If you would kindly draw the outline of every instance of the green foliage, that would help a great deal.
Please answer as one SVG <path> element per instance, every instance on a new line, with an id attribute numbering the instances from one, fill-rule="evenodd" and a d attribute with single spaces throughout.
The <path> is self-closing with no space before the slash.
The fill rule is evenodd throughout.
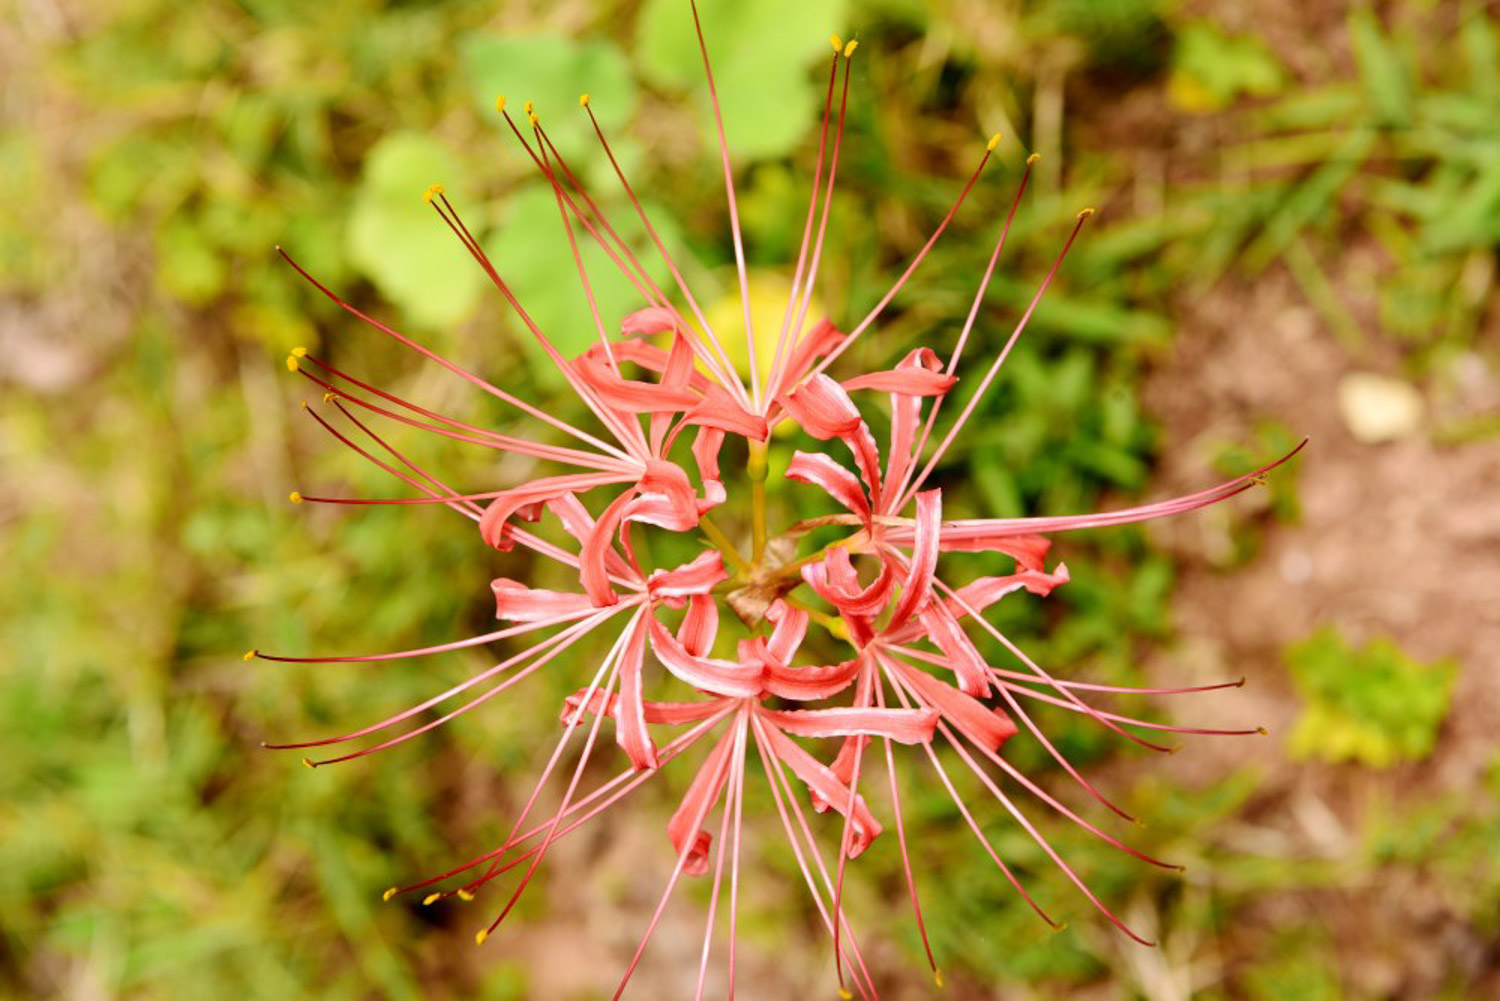
<path id="1" fill-rule="evenodd" d="M 1306 704 L 1288 743 L 1293 753 L 1299 757 L 1336 763 L 1352 761 L 1378 768 L 1421 759 L 1431 753 L 1447 711 L 1458 667 L 1447 660 L 1427 666 L 1408 658 L 1391 639 L 1374 639 L 1359 650 L 1352 649 L 1336 631 L 1327 627 L 1287 651 L 1287 661 Z"/>
<path id="2" fill-rule="evenodd" d="M 698 5 L 731 154 L 739 160 L 772 159 L 795 150 L 820 110 L 819 91 L 805 73 L 810 64 L 830 51 L 827 39 L 833 33 L 848 31 L 845 0 L 813 4 L 797 0 L 765 0 L 744 4 L 736 0 L 706 0 Z M 646 0 L 637 28 L 638 64 L 643 77 L 657 86 L 687 92 L 700 115 L 705 155 L 718 148 L 717 129 L 709 107 L 697 34 L 677 0 Z"/>
<path id="3" fill-rule="evenodd" d="M 483 273 L 474 267 L 463 247 L 444 226 L 436 225 L 435 213 L 419 194 L 431 184 L 443 184 L 461 204 L 468 185 L 454 156 L 440 143 L 418 133 L 396 133 L 381 139 L 369 152 L 355 197 L 348 228 L 348 257 L 374 284 L 418 325 L 431 328 L 447 326 L 465 317 L 473 308 L 483 281 Z"/>
<path id="4" fill-rule="evenodd" d="M 1230 37 L 1208 21 L 1184 24 L 1177 33 L 1169 91 L 1177 105 L 1192 111 L 1220 111 L 1229 107 L 1241 96 L 1264 98 L 1278 94 L 1285 85 L 1285 72 L 1264 43 L 1254 36 Z"/>

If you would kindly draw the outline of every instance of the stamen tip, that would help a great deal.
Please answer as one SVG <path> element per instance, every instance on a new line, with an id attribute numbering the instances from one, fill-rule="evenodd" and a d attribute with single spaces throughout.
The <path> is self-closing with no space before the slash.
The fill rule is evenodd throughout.
<path id="1" fill-rule="evenodd" d="M 466 889 L 461 888 L 456 891 L 458 897 L 463 901 L 468 902 L 475 899 L 475 894 Z"/>
<path id="2" fill-rule="evenodd" d="M 588 107 L 590 99 L 589 94 L 585 93 L 580 95 L 579 102 L 580 107 Z"/>
<path id="3" fill-rule="evenodd" d="M 303 502 L 303 498 L 299 491 L 292 491 L 289 495 L 289 501 L 293 504 L 299 504 Z"/>
<path id="4" fill-rule="evenodd" d="M 311 770 L 317 767 L 316 763 L 309 758 L 305 757 L 301 760 L 304 766 Z"/>
<path id="5" fill-rule="evenodd" d="M 941 970 L 937 968 L 934 968 L 934 977 L 935 985 L 939 988 L 943 988 L 945 985 L 943 976 Z"/>
<path id="6" fill-rule="evenodd" d="M 533 128 L 539 127 L 539 117 L 535 112 L 529 113 L 529 121 Z"/>
<path id="7" fill-rule="evenodd" d="M 838 993 L 842 1001 L 852 1001 L 853 995 L 847 988 L 840 987 Z"/>
<path id="8" fill-rule="evenodd" d="M 1265 726 L 1261 726 L 1256 727 L 1256 732 L 1260 735 L 1265 736 L 1269 736 L 1269 731 Z"/>
<path id="9" fill-rule="evenodd" d="M 307 356 L 308 352 L 307 347 L 299 346 L 293 348 L 290 353 L 294 356 L 300 358 Z"/>
<path id="10" fill-rule="evenodd" d="M 306 410 L 310 407 L 305 400 L 301 400 L 300 405 L 301 409 Z"/>
<path id="11" fill-rule="evenodd" d="M 248 662 L 254 659 L 258 656 L 258 650 L 252 649 L 245 652 L 243 656 L 243 660 Z"/>
<path id="12" fill-rule="evenodd" d="M 838 34 L 831 34 L 829 39 L 832 48 L 835 53 L 841 52 L 844 44 Z"/>
<path id="13" fill-rule="evenodd" d="M 1095 208 L 1089 207 L 1080 211 L 1076 217 L 1080 220 L 1085 219 L 1095 214 Z"/>
<path id="14" fill-rule="evenodd" d="M 384 901 L 390 901 L 392 898 L 398 891 L 397 887 L 392 887 L 383 892 L 382 896 Z"/>
<path id="15" fill-rule="evenodd" d="M 435 892 L 426 896 L 423 900 L 423 906 L 429 906 L 439 900 L 444 895 L 440 892 Z"/>
<path id="16" fill-rule="evenodd" d="M 523 108 L 524 112 L 529 116 L 533 114 L 535 105 L 533 101 L 528 100 L 524 103 Z"/>
<path id="17" fill-rule="evenodd" d="M 423 196 L 424 203 L 431 205 L 436 198 L 444 193 L 445 189 L 442 184 L 432 184 L 426 190 Z"/>
<path id="18" fill-rule="evenodd" d="M 289 372 L 295 372 L 299 371 L 299 365 L 298 358 L 294 355 L 288 354 L 286 361 L 286 367 Z"/>
<path id="19" fill-rule="evenodd" d="M 1033 165 L 1041 159 L 1041 153 L 1033 153 L 1027 156 L 1026 163 L 1028 166 Z"/>
<path id="20" fill-rule="evenodd" d="M 496 96 L 495 105 L 496 111 L 499 113 L 504 114 L 506 103 L 506 96 L 502 94 Z"/>
<path id="21" fill-rule="evenodd" d="M 1235 683 L 1234 681 L 1234 687 L 1239 687 L 1243 688 L 1247 683 L 1247 677 L 1242 675 Z"/>
<path id="22" fill-rule="evenodd" d="M 476 945 L 483 945 L 486 940 L 489 936 L 489 929 L 480 929 L 475 935 L 475 939 Z"/>
<path id="23" fill-rule="evenodd" d="M 326 391 L 323 396 L 323 402 L 328 403 L 332 402 L 335 397 L 335 393 L 332 391 Z"/>
<path id="24" fill-rule="evenodd" d="M 851 40 L 844 46 L 843 54 L 846 59 L 851 58 L 858 46 L 858 40 Z"/>
<path id="25" fill-rule="evenodd" d="M 988 141 L 986 148 L 988 152 L 993 152 L 999 144 L 1001 137 L 1001 133 L 994 133 Z"/>

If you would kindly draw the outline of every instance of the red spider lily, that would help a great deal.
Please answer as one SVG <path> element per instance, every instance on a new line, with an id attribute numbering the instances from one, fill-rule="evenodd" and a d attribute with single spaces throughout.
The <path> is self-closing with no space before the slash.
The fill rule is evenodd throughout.
<path id="1" fill-rule="evenodd" d="M 942 742 L 1110 922 L 1138 940 L 1051 846 L 1001 779 L 1123 852 L 1163 866 L 1090 822 L 1003 758 L 1004 743 L 1025 731 L 1091 796 L 1124 817 L 1058 750 L 1027 710 L 1036 702 L 1082 713 L 1126 738 L 1163 751 L 1127 727 L 1183 733 L 1242 732 L 1170 726 L 1105 711 L 1084 698 L 1091 693 L 1175 694 L 1220 688 L 1126 689 L 1061 679 L 1033 661 L 984 616 L 1009 593 L 1045 595 L 1068 581 L 1067 568 L 1045 566 L 1052 533 L 1135 522 L 1190 511 L 1243 492 L 1288 457 L 1201 493 L 1111 513 L 1045 518 L 944 520 L 942 489 L 927 487 L 931 475 L 992 384 L 1091 211 L 1084 210 L 1029 304 L 935 448 L 928 447 L 1030 175 L 1030 157 L 950 357 L 919 347 L 890 369 L 837 380 L 826 371 L 880 316 L 954 218 L 996 147 L 992 139 L 946 215 L 877 305 L 847 331 L 807 318 L 821 262 L 841 149 L 854 44 L 835 39 L 803 237 L 767 378 L 761 378 L 730 162 L 706 47 L 699 33 L 719 141 L 750 363 L 743 379 L 648 218 L 585 98 L 580 100 L 628 202 L 674 282 L 671 292 L 658 286 L 527 105 L 524 128 L 497 102 L 504 120 L 553 192 L 599 343 L 567 359 L 531 318 L 438 185 L 426 196 L 605 432 L 596 436 L 514 396 L 350 305 L 287 259 L 298 272 L 341 308 L 509 406 L 569 436 L 572 445 L 547 444 L 466 423 L 386 392 L 301 349 L 288 365 L 318 386 L 351 430 L 341 430 L 311 407 L 307 413 L 336 439 L 418 492 L 414 497 L 368 499 L 294 495 L 291 499 L 340 504 L 441 504 L 476 522 L 484 544 L 506 552 L 519 545 L 576 572 L 577 591 L 549 590 L 501 577 L 490 584 L 500 629 L 435 647 L 353 657 L 250 656 L 297 662 L 382 661 L 429 655 L 524 637 L 531 645 L 422 703 L 345 734 L 273 747 L 311 749 L 365 742 L 358 750 L 306 763 L 313 767 L 365 756 L 427 732 L 545 670 L 572 673 L 581 639 L 609 634 L 608 649 L 562 708 L 563 731 L 505 839 L 498 846 L 443 874 L 389 892 L 469 899 L 493 881 L 519 871 L 508 899 L 477 937 L 482 943 L 509 914 L 555 842 L 614 805 L 698 744 L 710 744 L 666 831 L 677 861 L 616 994 L 624 991 L 681 876 L 713 876 L 696 995 L 703 995 L 728 861 L 728 979 L 732 995 L 744 796 L 752 744 L 804 881 L 831 939 L 838 979 L 869 999 L 877 993 L 841 900 L 845 869 L 883 830 L 861 787 L 869 743 L 881 741 L 891 811 L 915 920 L 934 973 L 901 806 L 894 745 L 918 746 L 987 855 L 1026 901 L 1042 913 L 959 794 L 933 744 Z M 359 417 L 357 413 L 562 467 L 524 483 L 465 493 L 417 465 Z M 770 541 L 765 476 L 768 432 L 784 422 L 849 452 L 850 466 L 823 452 L 795 452 L 785 479 L 826 492 L 845 512 L 795 524 Z M 746 441 L 751 510 L 747 553 L 709 515 L 729 497 L 719 454 L 730 436 Z M 645 303 L 614 326 L 601 315 L 578 246 L 579 234 L 601 247 Z M 707 539 L 714 546 L 675 568 L 643 565 L 636 534 L 647 529 Z M 938 574 L 942 554 L 1001 554 L 1015 569 L 954 588 Z M 590 791 L 580 789 L 607 719 L 628 766 Z M 851 650 L 835 663 L 795 664 L 813 621 Z M 550 817 L 534 819 L 540 797 L 576 738 L 582 750 Z M 835 861 L 827 863 L 802 803 L 843 818 Z M 888 394 L 890 433 L 880 442 L 851 394 Z M 715 655 L 723 602 L 746 624 L 732 656 Z M 847 536 L 797 559 L 794 547 L 813 527 L 847 526 Z M 970 636 L 971 626 L 993 637 L 1017 662 L 1009 668 L 990 664 Z M 550 516 L 575 546 L 559 545 L 522 526 Z M 798 741 L 838 741 L 828 764 Z M 646 697 L 653 685 L 682 693 L 676 702 Z M 673 450 L 691 430 L 690 464 Z"/>

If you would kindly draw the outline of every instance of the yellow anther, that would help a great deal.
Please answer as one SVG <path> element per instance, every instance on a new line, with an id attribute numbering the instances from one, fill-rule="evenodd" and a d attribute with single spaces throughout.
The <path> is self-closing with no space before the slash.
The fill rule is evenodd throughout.
<path id="1" fill-rule="evenodd" d="M 430 894 L 423 899 L 423 906 L 429 906 L 442 898 L 442 892 L 435 892 Z"/>
<path id="2" fill-rule="evenodd" d="M 299 491 L 292 491 L 289 495 L 289 499 L 292 504 L 302 504 L 303 498 Z"/>
<path id="3" fill-rule="evenodd" d="M 1256 729 L 1258 734 L 1264 736 L 1270 735 L 1268 729 L 1262 726 L 1258 726 Z"/>
<path id="4" fill-rule="evenodd" d="M 539 117 L 535 112 L 529 114 L 529 121 L 533 128 L 539 127 Z"/>
<path id="5" fill-rule="evenodd" d="M 288 371 L 293 372 L 299 371 L 299 363 L 297 357 L 289 354 L 286 360 L 286 364 Z"/>
<path id="6" fill-rule="evenodd" d="M 424 203 L 430 204 L 445 192 L 445 187 L 441 184 L 432 184 L 426 190 L 423 196 Z"/>
<path id="7" fill-rule="evenodd" d="M 934 975 L 935 985 L 939 988 L 944 988 L 944 981 L 942 973 L 940 969 L 934 968 Z"/>
<path id="8" fill-rule="evenodd" d="M 586 93 L 580 95 L 579 100 L 579 105 L 586 108 L 589 104 L 590 96 Z"/>
<path id="9" fill-rule="evenodd" d="M 308 350 L 305 347 L 299 346 L 292 349 L 290 353 L 294 356 L 300 358 L 304 357 L 308 354 Z"/>
<path id="10" fill-rule="evenodd" d="M 323 396 L 323 403 L 331 403 L 335 398 L 336 394 L 332 391 L 326 391 Z"/>
<path id="11" fill-rule="evenodd" d="M 305 410 L 308 409 L 308 403 L 303 399 L 300 403 L 300 407 Z"/>
<path id="12" fill-rule="evenodd" d="M 496 97 L 495 106 L 497 112 L 503 114 L 506 106 L 506 96 L 502 94 Z"/>
<path id="13" fill-rule="evenodd" d="M 304 757 L 301 762 L 309 769 L 315 769 L 316 765 L 310 758 Z"/>
<path id="14" fill-rule="evenodd" d="M 830 41 L 832 48 L 835 53 L 840 53 L 844 45 L 838 34 L 830 34 Z"/>
<path id="15" fill-rule="evenodd" d="M 255 659 L 258 653 L 256 649 L 252 649 L 243 654 L 243 660 L 248 661 Z"/>
<path id="16" fill-rule="evenodd" d="M 858 40 L 850 40 L 844 48 L 843 54 L 846 59 L 851 58 L 858 46 Z"/>
<path id="17" fill-rule="evenodd" d="M 392 887 L 383 892 L 383 901 L 389 901 L 398 891 L 397 887 Z"/>
<path id="18" fill-rule="evenodd" d="M 1027 165 L 1033 165 L 1041 159 L 1041 153 L 1032 153 L 1027 157 L 1026 162 Z"/>
<path id="19" fill-rule="evenodd" d="M 528 116 L 532 115 L 534 111 L 534 102 L 528 100 L 523 104 L 524 111 Z"/>
<path id="20" fill-rule="evenodd" d="M 1096 210 L 1091 206 L 1080 211 L 1077 215 L 1077 219 L 1082 220 L 1092 216 Z"/>
<path id="21" fill-rule="evenodd" d="M 475 895 L 466 889 L 461 888 L 456 891 L 458 897 L 466 903 L 475 899 Z"/>
<path id="22" fill-rule="evenodd" d="M 480 929 L 475 935 L 475 939 L 476 945 L 483 945 L 489 935 L 488 929 Z"/>
<path id="23" fill-rule="evenodd" d="M 1001 133 L 996 133 L 987 141 L 987 151 L 993 152 L 999 144 L 1001 137 Z"/>
<path id="24" fill-rule="evenodd" d="M 845 1001 L 852 1001 L 853 995 L 847 988 L 841 987 L 839 989 L 839 997 Z"/>

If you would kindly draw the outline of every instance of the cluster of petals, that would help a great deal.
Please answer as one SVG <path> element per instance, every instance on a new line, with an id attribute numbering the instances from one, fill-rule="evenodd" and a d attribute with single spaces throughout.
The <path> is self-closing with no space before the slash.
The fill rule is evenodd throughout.
<path id="1" fill-rule="evenodd" d="M 1131 718 L 1093 705 L 1092 693 L 1200 691 L 1124 689 L 1060 679 L 1033 661 L 984 615 L 1011 593 L 1045 596 L 1069 580 L 1066 566 L 1047 562 L 1051 534 L 1187 512 L 1246 490 L 1272 466 L 1187 497 L 1109 513 L 1045 518 L 947 520 L 932 473 L 992 383 L 1088 214 L 1083 212 L 1028 309 L 974 377 L 961 410 L 937 439 L 939 410 L 960 388 L 958 369 L 1016 210 L 1006 217 L 953 349 L 945 359 L 926 346 L 910 351 L 893 368 L 835 379 L 829 368 L 879 318 L 956 214 L 994 151 L 993 140 L 950 210 L 884 297 L 850 330 L 807 316 L 823 250 L 842 140 L 852 47 L 835 39 L 817 158 L 792 287 L 767 378 L 760 378 L 728 151 L 720 146 L 752 374 L 742 379 L 645 214 L 588 105 L 581 101 L 631 207 L 675 282 L 672 292 L 659 287 L 528 106 L 520 123 L 499 103 L 501 114 L 553 192 L 598 342 L 571 359 L 537 326 L 438 186 L 426 198 L 466 247 L 603 432 L 586 431 L 504 390 L 355 307 L 290 263 L 336 305 L 571 442 L 545 443 L 460 421 L 371 385 L 309 351 L 288 360 L 342 417 L 342 428 L 310 405 L 307 412 L 331 435 L 414 490 L 415 497 L 351 498 L 293 495 L 294 501 L 442 505 L 473 521 L 484 544 L 504 553 L 520 547 L 566 568 L 577 587 L 557 591 L 502 576 L 491 583 L 498 629 L 434 647 L 358 657 L 260 657 L 305 662 L 400 660 L 524 638 L 531 645 L 438 694 L 377 723 L 329 738 L 270 746 L 308 749 L 363 742 L 361 749 L 307 764 L 350 760 L 404 742 L 490 701 L 543 669 L 577 679 L 560 710 L 562 734 L 508 835 L 500 845 L 445 873 L 393 891 L 468 899 L 492 881 L 520 870 L 508 900 L 478 936 L 482 942 L 508 914 L 554 842 L 620 801 L 680 755 L 705 744 L 696 772 L 665 831 L 677 859 L 660 903 L 619 986 L 622 992 L 681 876 L 711 877 L 713 884 L 698 983 L 703 994 L 728 859 L 729 984 L 733 983 L 736 896 L 747 763 L 757 757 L 808 891 L 831 938 L 839 984 L 869 998 L 877 992 L 841 898 L 845 867 L 894 821 L 913 914 L 927 942 L 901 807 L 894 745 L 917 749 L 1002 875 L 1036 907 L 947 773 L 955 757 L 1101 911 L 1134 938 L 1053 849 L 1017 802 L 1017 789 L 1123 851 L 1154 862 L 1090 822 L 1004 759 L 1002 746 L 1023 731 L 1035 738 L 1087 794 L 1119 813 L 1050 742 L 1028 708 L 1039 703 L 1071 710 L 1150 748 L 1138 729 L 1212 733 Z M 785 466 L 785 490 L 818 491 L 834 513 L 786 529 L 769 548 L 760 524 L 748 557 L 710 519 L 742 478 L 727 480 L 720 467 L 725 446 L 764 458 L 773 429 L 803 436 Z M 540 472 L 525 482 L 474 492 L 460 491 L 416 463 L 374 429 L 378 420 L 529 458 Z M 598 312 L 578 241 L 595 242 L 639 292 L 641 308 L 613 323 Z M 715 543 L 675 568 L 644 565 L 638 540 L 648 529 Z M 585 792 L 584 769 L 610 731 L 625 765 L 614 777 Z M 984 569 L 1006 568 L 953 588 L 938 573 L 944 554 L 980 554 Z M 873 804 L 862 789 L 872 747 L 881 748 L 889 802 Z M 840 833 L 830 863 L 803 805 L 834 814 Z M 787 553 L 814 527 L 840 526 L 843 537 L 811 554 Z M 537 817 L 543 791 L 559 772 L 569 772 L 555 810 Z M 990 664 L 974 636 L 996 640 L 1015 661 L 1011 668 Z M 737 640 L 717 642 L 729 608 L 747 625 Z M 601 661 L 575 656 L 589 635 L 609 646 Z M 577 763 L 565 770 L 565 747 L 582 741 Z M 804 646 L 847 653 L 820 663 Z M 865 411 L 889 413 L 879 437 Z M 807 645 L 814 623 L 830 636 Z M 646 697 L 671 687 L 670 702 Z"/>

